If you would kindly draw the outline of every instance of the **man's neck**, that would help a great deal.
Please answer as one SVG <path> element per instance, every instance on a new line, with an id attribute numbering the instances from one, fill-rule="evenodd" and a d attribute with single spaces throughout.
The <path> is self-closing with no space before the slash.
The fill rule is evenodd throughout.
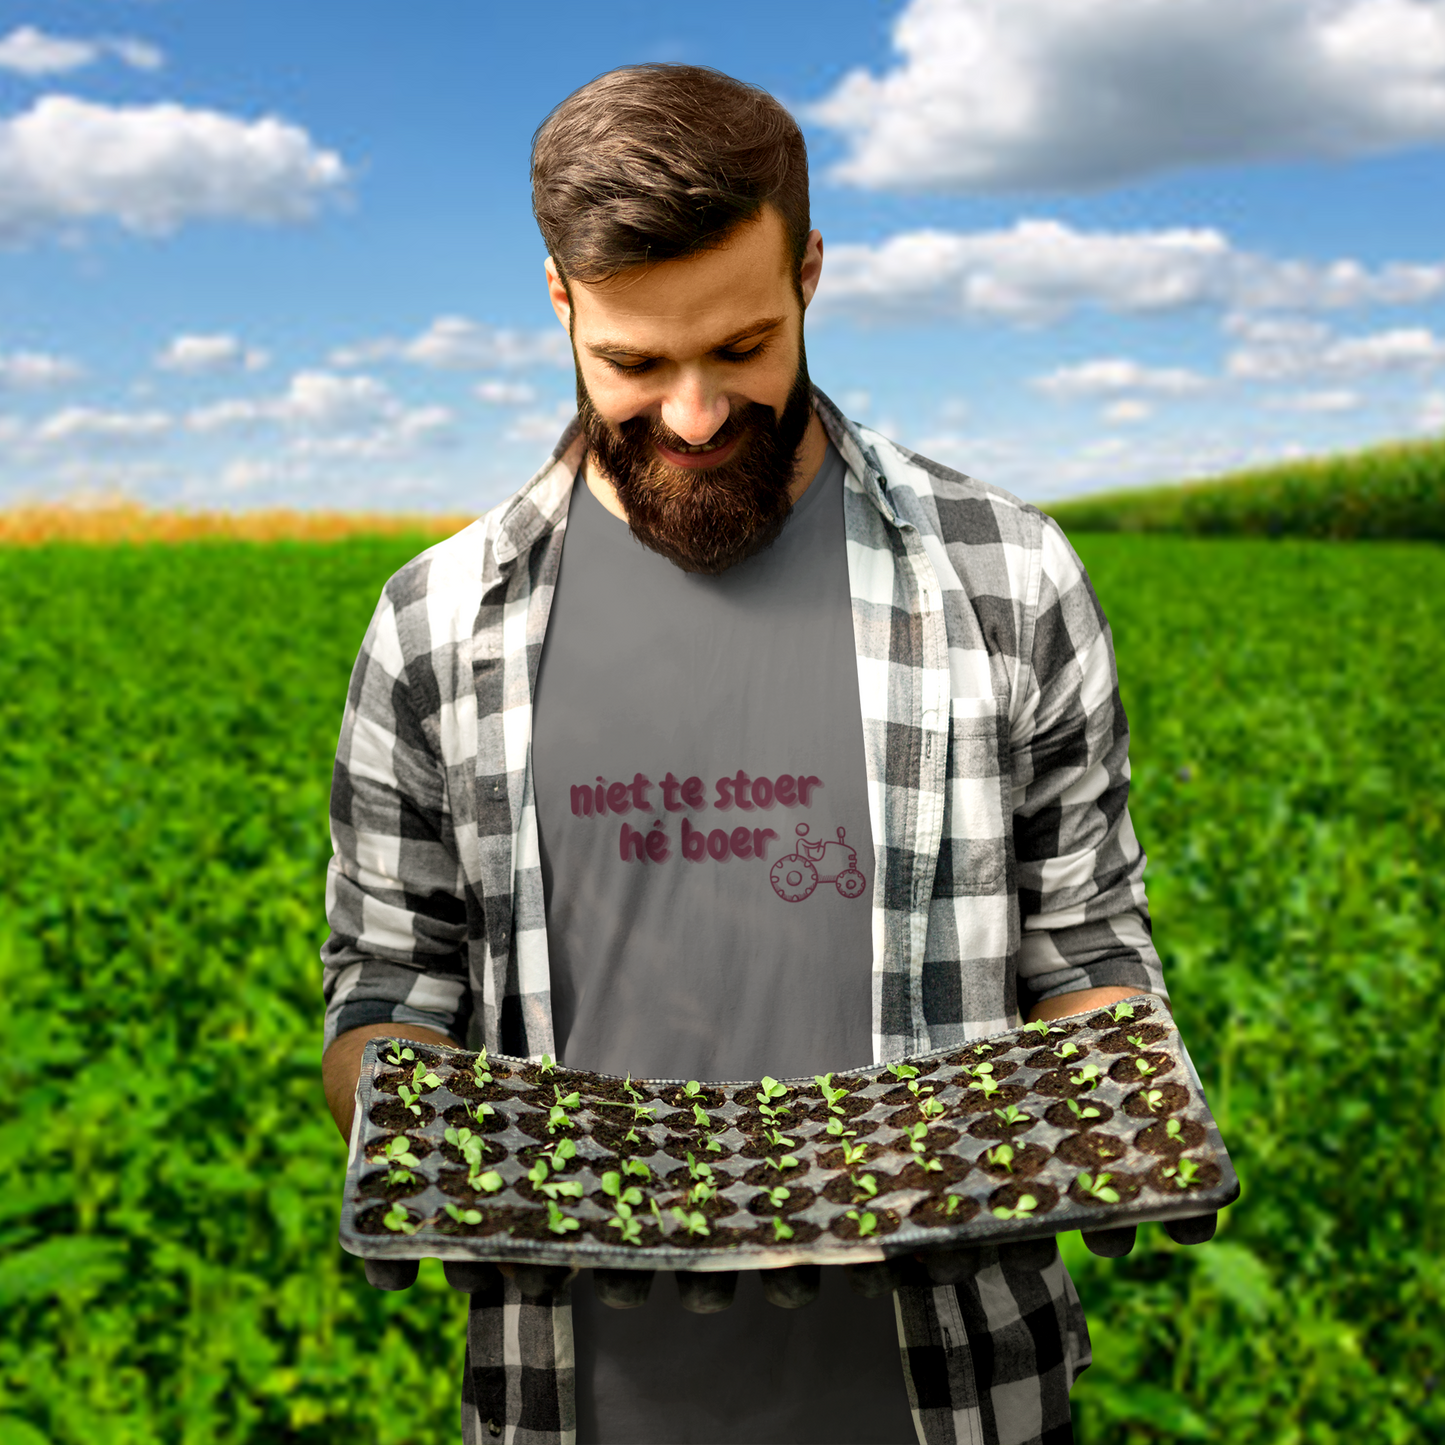
<path id="1" fill-rule="evenodd" d="M 788 488 L 791 501 L 796 505 L 818 473 L 826 456 L 829 438 L 815 408 L 796 457 L 794 479 Z M 585 464 L 585 481 L 592 494 L 607 511 L 620 520 L 627 522 L 627 516 L 610 481 L 597 465 L 595 456 L 589 451 Z"/>

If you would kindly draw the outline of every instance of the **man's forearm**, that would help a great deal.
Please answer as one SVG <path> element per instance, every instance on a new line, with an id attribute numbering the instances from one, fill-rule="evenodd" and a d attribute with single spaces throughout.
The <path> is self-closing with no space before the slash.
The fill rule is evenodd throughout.
<path id="1" fill-rule="evenodd" d="M 1113 986 L 1074 991 L 1041 1001 L 1032 1011 L 1027 1022 L 1046 1021 L 1084 1012 L 1091 1012 L 1148 991 L 1137 988 Z M 1168 1001 L 1161 1000 L 1168 1009 Z"/>
<path id="2" fill-rule="evenodd" d="M 323 1083 L 327 1103 L 344 1140 L 350 1142 L 356 1090 L 362 1057 L 367 1041 L 376 1037 L 402 1037 L 422 1042 L 455 1046 L 455 1041 L 438 1031 L 414 1024 L 379 1023 L 356 1028 L 339 1035 L 325 1051 L 322 1067 Z"/>

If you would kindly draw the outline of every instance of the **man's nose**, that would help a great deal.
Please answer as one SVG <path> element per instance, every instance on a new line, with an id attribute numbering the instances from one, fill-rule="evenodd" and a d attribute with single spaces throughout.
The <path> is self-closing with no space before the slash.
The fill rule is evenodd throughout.
<path id="1" fill-rule="evenodd" d="M 684 377 L 662 402 L 661 416 L 664 425 L 689 445 L 700 445 L 708 441 L 727 420 L 730 408 L 727 397 L 720 389 L 710 386 L 702 376 Z"/>

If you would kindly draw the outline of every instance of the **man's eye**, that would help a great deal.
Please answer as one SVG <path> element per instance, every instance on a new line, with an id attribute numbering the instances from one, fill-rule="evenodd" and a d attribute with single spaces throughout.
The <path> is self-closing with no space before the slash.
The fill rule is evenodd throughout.
<path id="1" fill-rule="evenodd" d="M 602 358 L 610 368 L 621 374 L 633 375 L 645 372 L 654 364 L 650 359 L 634 363 L 623 363 L 608 357 Z"/>
<path id="2" fill-rule="evenodd" d="M 748 361 L 760 357 L 767 349 L 767 343 L 763 342 L 747 350 L 730 349 L 717 352 L 719 358 L 727 362 L 735 363 Z"/>

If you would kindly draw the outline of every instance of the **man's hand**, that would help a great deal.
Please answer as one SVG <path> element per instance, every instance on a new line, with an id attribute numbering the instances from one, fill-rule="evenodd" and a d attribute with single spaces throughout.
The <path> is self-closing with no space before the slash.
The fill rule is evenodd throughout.
<path id="1" fill-rule="evenodd" d="M 380 1023 L 356 1028 L 338 1036 L 324 1053 L 322 1067 L 323 1085 L 328 1105 L 343 1139 L 350 1145 L 356 1091 L 363 1052 L 368 1040 L 378 1037 L 401 1037 L 427 1043 L 456 1047 L 455 1041 L 443 1033 L 419 1025 Z"/>
<path id="2" fill-rule="evenodd" d="M 1143 989 L 1114 986 L 1072 992 L 1041 1001 L 1033 1010 L 1027 1022 L 1046 1021 L 1081 1013 L 1091 1012 L 1148 991 Z M 1167 1001 L 1160 999 L 1172 1015 L 1172 1010 Z"/>

